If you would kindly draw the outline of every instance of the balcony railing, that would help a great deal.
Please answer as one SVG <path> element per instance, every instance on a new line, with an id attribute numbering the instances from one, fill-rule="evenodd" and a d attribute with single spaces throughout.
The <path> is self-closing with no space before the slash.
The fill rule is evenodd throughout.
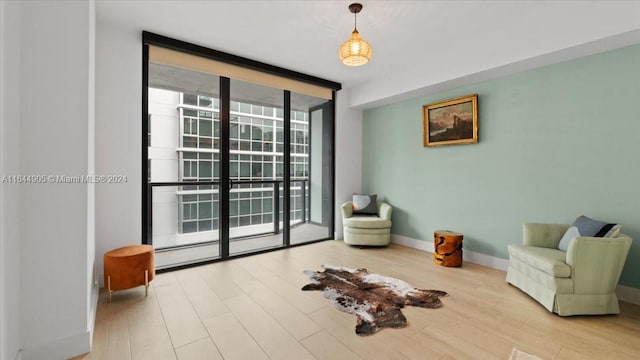
<path id="1" fill-rule="evenodd" d="M 211 224 L 207 231 L 201 231 L 197 225 L 194 232 L 184 232 L 182 223 L 190 221 L 201 221 L 196 217 L 185 220 L 182 197 L 189 195 L 197 195 L 212 194 L 211 206 L 219 206 L 219 194 L 220 181 L 181 181 L 179 182 L 158 182 L 150 183 L 147 189 L 148 193 L 149 209 L 150 225 L 148 233 L 152 237 L 150 243 L 154 243 L 157 248 L 164 248 L 218 241 L 219 217 L 217 216 L 205 219 L 211 220 Z M 281 210 L 283 187 L 283 180 L 231 180 L 230 185 L 230 192 L 239 194 L 237 199 L 230 199 L 230 203 L 257 199 L 252 196 L 245 198 L 240 198 L 240 193 L 260 193 L 271 192 L 271 209 L 265 209 L 261 204 L 259 213 L 237 214 L 232 217 L 247 217 L 251 219 L 250 225 L 242 224 L 239 220 L 236 226 L 229 226 L 234 229 L 244 228 L 245 231 L 241 231 L 232 236 L 231 241 L 252 236 L 272 234 L 279 234 L 281 229 Z M 291 224 L 308 223 L 308 192 L 309 178 L 296 178 L 291 180 L 291 205 L 290 214 Z M 170 219 L 168 214 L 166 220 L 176 223 L 175 230 L 167 232 L 165 225 L 165 234 L 162 241 L 156 241 L 152 238 L 155 236 L 153 221 L 162 221 L 153 215 L 156 206 L 177 207 L 171 211 L 159 211 L 163 214 L 177 213 L 177 219 Z M 174 192 L 170 190 L 167 194 L 175 194 L 175 204 L 166 199 L 154 201 L 154 190 L 167 187 L 179 187 L 183 188 Z M 257 217 L 261 220 L 258 225 L 252 221 Z M 196 200 L 191 202 L 198 207 L 200 202 Z M 272 189 L 266 192 L 263 186 L 268 186 Z M 259 225 L 270 224 L 270 229 Z M 259 188 L 254 188 L 253 185 L 263 185 Z M 173 231 L 174 241 L 169 240 L 172 236 Z M 265 200 L 264 196 L 258 199 Z"/>

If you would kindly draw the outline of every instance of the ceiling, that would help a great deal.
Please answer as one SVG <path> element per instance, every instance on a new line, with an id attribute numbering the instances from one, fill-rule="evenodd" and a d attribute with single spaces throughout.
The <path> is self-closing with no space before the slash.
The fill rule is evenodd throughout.
<path id="1" fill-rule="evenodd" d="M 110 26 L 149 31 L 341 83 L 344 88 L 351 88 L 370 97 L 359 100 L 363 105 L 376 99 L 436 86 L 481 72 L 507 66 L 546 55 L 558 53 L 557 60 L 549 56 L 545 64 L 585 54 L 560 52 L 564 49 L 578 48 L 585 44 L 601 44 L 590 52 L 601 51 L 640 42 L 640 1 L 362 1 L 364 8 L 358 16 L 358 29 L 362 37 L 369 41 L 373 49 L 373 56 L 369 64 L 359 67 L 346 67 L 338 60 L 338 47 L 349 37 L 353 27 L 353 16 L 348 10 L 349 1 L 208 1 L 96 0 L 98 27 Z"/>

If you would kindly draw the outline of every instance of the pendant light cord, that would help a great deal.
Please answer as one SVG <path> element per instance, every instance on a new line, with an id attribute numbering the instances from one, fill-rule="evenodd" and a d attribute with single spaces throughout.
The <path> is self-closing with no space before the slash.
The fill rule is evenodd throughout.
<path id="1" fill-rule="evenodd" d="M 354 30 L 358 31 L 357 30 L 357 12 L 354 12 Z"/>

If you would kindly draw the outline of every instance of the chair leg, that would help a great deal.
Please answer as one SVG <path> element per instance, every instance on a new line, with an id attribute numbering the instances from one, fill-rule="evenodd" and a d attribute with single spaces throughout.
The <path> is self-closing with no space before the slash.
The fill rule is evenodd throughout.
<path id="1" fill-rule="evenodd" d="M 107 287 L 109 295 L 109 303 L 111 303 L 112 297 L 112 293 L 110 281 L 110 275 L 107 276 L 108 287 Z"/>
<path id="2" fill-rule="evenodd" d="M 148 276 L 148 270 L 145 270 L 145 297 L 148 297 L 148 289 L 149 285 Z"/>

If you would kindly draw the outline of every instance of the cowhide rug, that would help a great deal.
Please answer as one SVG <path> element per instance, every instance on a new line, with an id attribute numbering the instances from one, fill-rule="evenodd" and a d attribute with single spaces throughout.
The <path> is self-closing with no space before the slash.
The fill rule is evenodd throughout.
<path id="1" fill-rule="evenodd" d="M 355 269 L 323 265 L 324 271 L 304 271 L 311 283 L 304 286 L 301 290 L 322 290 L 324 297 L 330 299 L 339 310 L 357 315 L 356 334 L 363 336 L 373 334 L 385 327 L 398 328 L 405 327 L 409 324 L 400 309 L 406 305 L 410 305 L 428 308 L 440 308 L 442 304 L 439 298 L 448 295 L 443 291 L 418 289 L 401 280 L 376 274 L 369 273 L 365 268 Z"/>

